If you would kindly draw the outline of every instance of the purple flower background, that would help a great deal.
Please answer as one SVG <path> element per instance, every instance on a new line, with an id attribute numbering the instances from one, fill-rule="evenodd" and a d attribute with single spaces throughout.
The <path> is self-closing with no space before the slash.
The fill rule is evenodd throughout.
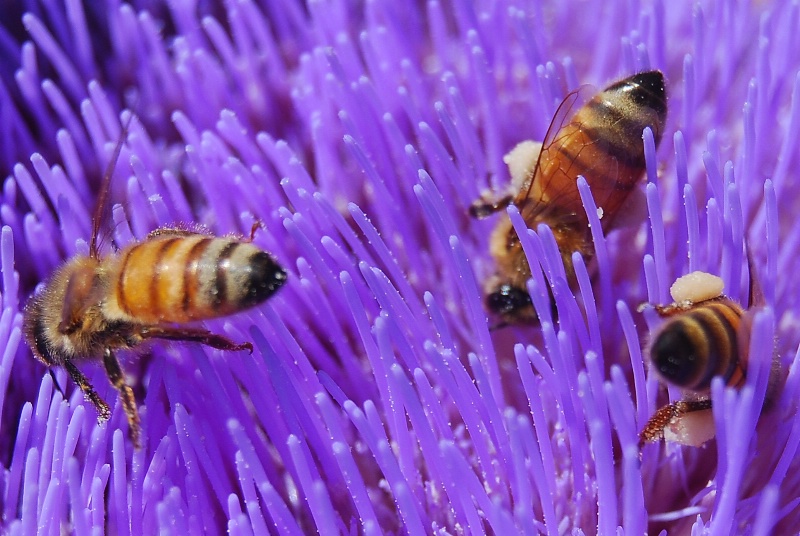
<path id="1" fill-rule="evenodd" d="M 795 2 L 560 2 L 431 0 L 427 2 L 287 0 L 118 4 L 32 1 L 0 6 L 0 125 L 2 312 L 0 319 L 0 506 L 4 530 L 11 534 L 304 534 L 768 534 L 800 531 L 798 381 L 800 232 L 793 221 L 800 190 L 794 171 L 800 164 L 800 6 Z M 173 222 L 200 222 L 220 234 L 248 232 L 255 218 L 266 224 L 255 243 L 275 254 L 291 275 L 286 287 L 261 307 L 206 325 L 238 341 L 253 341 L 254 354 L 213 351 L 191 344 L 156 344 L 123 358 L 143 415 L 144 449 L 133 451 L 117 396 L 98 363 L 79 364 L 114 410 L 111 420 L 98 426 L 95 411 L 61 369 L 55 371 L 66 400 L 20 338 L 21 309 L 33 289 L 64 259 L 87 250 L 96 190 L 129 111 L 137 114 L 113 177 L 113 208 L 103 226 L 104 252 Z M 534 272 L 531 292 L 544 318 L 541 327 L 491 328 L 482 304 L 482 282 L 494 272 L 487 241 L 495 220 L 473 221 L 466 209 L 486 189 L 501 190 L 509 181 L 503 155 L 522 139 L 541 140 L 565 92 L 587 82 L 598 86 L 651 67 L 666 73 L 669 97 L 668 129 L 657 152 L 647 136 L 646 222 L 601 236 L 596 222 L 597 275 L 576 256 L 579 293 L 568 288 L 550 230 L 527 231 L 513 212 Z M 643 345 L 658 319 L 635 311 L 641 302 L 667 303 L 672 280 L 695 269 L 719 274 L 727 295 L 746 303 L 749 278 L 743 244 L 751 251 L 767 304 L 754 318 L 747 385 L 740 392 L 713 385 L 716 438 L 700 449 L 665 444 L 637 448 L 637 433 L 667 396 L 643 360 Z M 761 416 L 774 346 L 782 364 L 783 390 Z M 548 282 L 558 306 L 558 322 L 549 317 Z"/>

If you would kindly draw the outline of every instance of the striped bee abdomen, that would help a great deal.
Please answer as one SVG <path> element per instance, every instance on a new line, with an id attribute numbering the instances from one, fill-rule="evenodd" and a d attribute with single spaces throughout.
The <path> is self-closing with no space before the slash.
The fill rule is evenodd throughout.
<path id="1" fill-rule="evenodd" d="M 259 304 L 273 294 L 286 281 L 286 273 L 269 254 L 249 243 L 229 238 L 220 238 L 198 234 L 176 235 L 165 234 L 128 247 L 121 253 L 118 263 L 118 276 L 110 278 L 112 286 L 111 292 L 119 312 L 142 324 L 180 323 L 208 319 L 228 315 Z"/>
<path id="2" fill-rule="evenodd" d="M 709 390 L 713 376 L 721 376 L 729 386 L 739 386 L 743 384 L 747 348 L 740 348 L 737 332 L 743 311 L 739 305 L 725 297 L 698 306 L 667 321 L 654 337 L 650 350 L 651 359 L 661 377 L 672 384 L 688 390 L 703 392 Z"/>
<path id="3" fill-rule="evenodd" d="M 595 201 L 611 216 L 615 215 L 622 205 L 630 191 L 634 189 L 645 171 L 646 166 L 642 136 L 643 129 L 650 126 L 657 147 L 660 141 L 666 118 L 666 100 L 663 77 L 660 72 L 653 71 L 637 74 L 612 85 L 593 97 L 571 120 L 563 129 L 564 145 L 554 144 L 559 153 L 557 165 L 566 170 L 571 177 L 584 176 L 591 187 Z M 603 226 L 608 225 L 614 218 L 603 219 Z"/>

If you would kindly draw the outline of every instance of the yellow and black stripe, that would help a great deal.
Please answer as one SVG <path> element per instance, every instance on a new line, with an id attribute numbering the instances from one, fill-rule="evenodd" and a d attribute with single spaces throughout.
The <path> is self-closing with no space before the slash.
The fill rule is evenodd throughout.
<path id="1" fill-rule="evenodd" d="M 709 391 L 712 377 L 721 376 L 727 385 L 738 387 L 744 384 L 747 348 L 740 348 L 738 332 L 743 311 L 740 305 L 726 298 L 720 298 L 700 304 L 686 312 L 670 318 L 655 335 L 650 350 L 651 359 L 661 377 L 670 383 L 685 389 L 700 392 Z"/>
<path id="2" fill-rule="evenodd" d="M 226 316 L 257 304 L 269 297 L 285 282 L 286 273 L 270 255 L 247 242 L 229 238 L 220 238 L 203 235 L 171 236 L 167 235 L 132 245 L 121 253 L 113 293 L 117 306 L 121 312 L 140 324 L 180 323 Z"/>

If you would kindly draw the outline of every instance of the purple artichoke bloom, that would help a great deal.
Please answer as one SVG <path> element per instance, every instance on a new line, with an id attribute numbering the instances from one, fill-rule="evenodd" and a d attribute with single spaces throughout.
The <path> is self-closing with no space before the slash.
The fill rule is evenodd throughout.
<path id="1" fill-rule="evenodd" d="M 574 2 L 319 1 L 82 3 L 6 2 L 0 9 L 0 123 L 2 314 L 0 318 L 0 505 L 3 533 L 13 534 L 500 534 L 783 534 L 800 532 L 800 472 L 795 458 L 800 440 L 797 405 L 800 374 L 799 231 L 794 230 L 800 126 L 800 5 L 791 1 L 686 3 Z M 66 398 L 21 338 L 24 302 L 61 262 L 87 250 L 99 183 L 129 115 L 135 115 L 113 174 L 111 203 L 100 229 L 104 255 L 175 221 L 200 223 L 219 235 L 247 234 L 256 219 L 264 224 L 254 243 L 276 255 L 290 280 L 273 298 L 253 309 L 204 324 L 212 331 L 254 345 L 255 352 L 224 352 L 189 343 L 158 343 L 119 355 L 141 408 L 143 447 L 134 450 L 119 399 L 98 362 L 77 363 L 113 410 L 111 420 L 98 424 L 96 411 L 60 367 L 52 371 Z M 530 291 L 542 325 L 495 328 L 483 305 L 483 283 L 496 269 L 487 244 L 495 219 L 472 220 L 467 209 L 486 190 L 502 192 L 510 178 L 502 156 L 523 139 L 542 140 L 560 101 L 583 82 L 599 86 L 649 68 L 664 72 L 669 96 L 667 129 L 657 151 L 650 132 L 644 134 L 647 165 L 643 222 L 603 235 L 589 187 L 579 183 L 596 244 L 596 271 L 575 254 L 576 288 L 569 288 L 550 228 L 528 230 L 513 206 L 509 209 L 533 270 Z M 714 439 L 698 449 L 665 442 L 640 448 L 638 433 L 668 395 L 646 361 L 646 338 L 660 320 L 640 303 L 667 304 L 673 280 L 696 269 L 722 276 L 726 295 L 748 306 L 748 253 L 765 298 L 751 318 L 746 384 L 739 390 L 712 383 Z M 774 355 L 782 387 L 762 413 Z"/>

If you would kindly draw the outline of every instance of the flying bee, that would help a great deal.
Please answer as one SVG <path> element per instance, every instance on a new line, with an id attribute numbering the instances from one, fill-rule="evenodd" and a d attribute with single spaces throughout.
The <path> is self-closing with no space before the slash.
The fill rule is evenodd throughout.
<path id="1" fill-rule="evenodd" d="M 473 216 L 481 218 L 514 203 L 528 227 L 535 229 L 540 223 L 551 227 L 560 251 L 568 280 L 573 284 L 575 277 L 571 256 L 576 250 L 588 261 L 594 257 L 594 248 L 588 221 L 577 186 L 577 176 L 582 175 L 588 183 L 599 210 L 603 213 L 602 225 L 604 233 L 610 229 L 616 216 L 646 170 L 642 138 L 644 127 L 650 127 L 657 145 L 664 131 L 667 108 L 664 78 L 659 70 L 639 73 L 614 83 L 575 110 L 577 104 L 586 100 L 585 88 L 570 93 L 560 105 L 543 141 L 535 164 L 518 178 L 520 186 L 516 194 L 493 201 L 480 200 L 473 204 L 470 211 Z M 490 238 L 490 251 L 496 262 L 497 274 L 487 282 L 486 307 L 507 323 L 532 322 L 538 319 L 525 285 L 531 276 L 531 271 L 517 234 L 507 213 L 503 213 Z M 518 174 L 512 164 L 512 175 Z"/>
<path id="2" fill-rule="evenodd" d="M 75 363 L 79 361 L 102 361 L 109 380 L 119 392 L 129 425 L 129 431 L 133 444 L 139 449 L 140 421 L 134 395 L 115 354 L 116 350 L 132 348 L 147 340 L 158 339 L 196 342 L 222 350 L 253 350 L 250 342 L 236 343 L 221 335 L 185 324 L 232 314 L 259 304 L 276 292 L 286 281 L 286 273 L 271 255 L 253 245 L 254 225 L 249 239 L 213 236 L 187 227 L 165 227 L 154 230 L 143 241 L 130 244 L 114 255 L 100 256 L 98 236 L 109 193 L 111 177 L 129 128 L 132 115 L 123 128 L 119 142 L 104 174 L 93 218 L 93 226 L 88 256 L 78 255 L 70 259 L 53 273 L 40 293 L 31 297 L 25 306 L 23 328 L 26 339 L 35 357 L 49 367 L 62 366 L 97 410 L 100 420 L 108 420 L 111 412 L 107 403 L 101 398 Z"/>
<path id="3" fill-rule="evenodd" d="M 710 398 L 711 380 L 719 375 L 727 386 L 741 388 L 745 383 L 748 365 L 749 338 L 753 316 L 758 306 L 745 310 L 741 305 L 722 294 L 723 282 L 719 277 L 702 272 L 694 272 L 678 279 L 670 290 L 674 301 L 668 305 L 655 305 L 656 312 L 667 320 L 653 335 L 649 348 L 650 360 L 661 379 L 684 390 L 684 399 L 662 407 L 651 417 L 640 434 L 640 447 L 647 443 L 665 439 L 692 446 L 699 446 L 715 436 Z M 766 397 L 771 398 L 776 388 L 780 366 L 776 357 L 773 361 Z M 750 305 L 761 305 L 763 301 L 751 267 Z"/>

